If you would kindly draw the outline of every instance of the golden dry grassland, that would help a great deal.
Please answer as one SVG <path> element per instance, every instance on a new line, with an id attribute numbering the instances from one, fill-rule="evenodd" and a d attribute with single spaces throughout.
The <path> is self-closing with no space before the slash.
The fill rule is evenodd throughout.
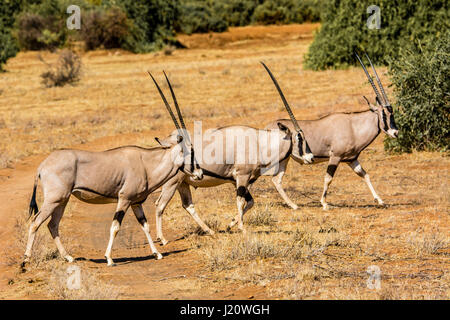
<path id="1" fill-rule="evenodd" d="M 159 249 L 165 257 L 157 261 L 152 258 L 144 236 L 131 213 L 126 216 L 113 251 L 118 267 L 107 268 L 103 258 L 114 206 L 90 206 L 71 199 L 61 226 L 62 241 L 77 260 L 75 264 L 81 267 L 86 280 L 81 291 L 68 291 L 63 282 L 66 264 L 61 261 L 45 227 L 41 229 L 33 264 L 25 274 L 19 272 L 17 266 L 23 254 L 27 223 L 24 218 L 35 171 L 42 156 L 53 149 L 72 146 L 93 150 L 101 150 L 126 144 L 155 145 L 153 137 L 169 135 L 173 127 L 156 90 L 146 73 L 148 69 L 163 83 L 162 69 L 168 73 L 190 129 L 194 120 L 203 120 L 203 129 L 231 124 L 241 124 L 263 127 L 272 120 L 287 116 L 272 82 L 258 61 L 264 61 L 276 76 L 297 117 L 301 119 L 314 119 L 333 112 L 367 110 L 362 94 L 372 98 L 373 94 L 361 69 L 315 72 L 302 69 L 303 56 L 311 42 L 316 24 L 282 26 L 232 28 L 227 33 L 185 36 L 178 37 L 190 48 L 135 55 L 121 51 L 96 51 L 82 54 L 84 72 L 81 82 L 74 86 L 46 89 L 41 85 L 39 75 L 46 69 L 35 52 L 21 53 L 5 65 L 8 72 L 0 75 L 0 166 L 11 168 L 0 170 L 0 184 L 9 182 L 19 170 L 29 170 L 29 185 L 17 187 L 22 197 L 17 206 L 12 244 L 3 250 L 3 269 L 7 278 L 1 280 L 0 297 L 67 299 L 73 298 L 172 299 L 177 298 L 212 299 L 449 299 L 449 259 L 449 160 L 446 154 L 425 152 L 399 155 L 385 154 L 381 135 L 361 155 L 360 160 L 382 199 L 388 204 L 386 208 L 376 207 L 365 183 L 344 164 L 339 167 L 327 198 L 332 209 L 324 212 L 319 203 L 326 163 L 307 166 L 290 163 L 284 182 L 286 191 L 300 209 L 293 211 L 284 204 L 268 177 L 259 178 L 251 190 L 257 204 L 244 218 L 249 233 L 245 236 L 236 231 L 224 232 L 236 212 L 235 189 L 230 185 L 193 191 L 196 208 L 207 224 L 219 232 L 213 237 L 201 235 L 195 223 L 183 209 L 178 195 L 169 203 L 164 218 L 164 230 L 171 243 Z M 369 266 L 377 266 L 381 272 L 381 289 L 371 289 L 367 286 Z M 154 194 L 144 205 L 154 234 L 153 202 L 159 194 Z M 385 68 L 378 69 L 389 95 L 391 90 Z M 56 60 L 56 54 L 40 53 L 49 63 Z"/>

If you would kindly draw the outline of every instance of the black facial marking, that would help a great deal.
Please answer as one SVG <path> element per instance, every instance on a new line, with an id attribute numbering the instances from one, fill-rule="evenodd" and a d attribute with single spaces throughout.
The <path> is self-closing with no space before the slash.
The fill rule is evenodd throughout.
<path id="1" fill-rule="evenodd" d="M 302 144 L 303 146 L 303 141 L 302 137 L 300 133 L 297 134 L 298 139 L 298 143 L 299 155 L 302 156 L 303 156 L 304 152 L 303 151 Z"/>
<path id="2" fill-rule="evenodd" d="M 390 124 L 389 124 L 391 129 L 398 130 L 398 129 L 395 123 L 394 117 L 391 113 L 390 118 Z"/>
<path id="3" fill-rule="evenodd" d="M 120 223 L 118 224 L 121 224 L 124 217 L 125 213 L 122 209 L 121 211 L 116 212 L 114 216 L 114 220 L 116 220 Z"/>
<path id="4" fill-rule="evenodd" d="M 246 193 L 248 192 L 246 187 L 242 186 L 239 186 L 237 190 L 237 196 L 241 197 L 245 197 Z"/>
<path id="5" fill-rule="evenodd" d="M 328 165 L 327 169 L 327 173 L 332 177 L 333 177 L 336 171 L 337 167 L 337 165 Z"/>
<path id="6" fill-rule="evenodd" d="M 306 148 L 305 146 L 306 152 L 307 153 L 312 153 L 307 142 L 305 142 Z"/>
<path id="7" fill-rule="evenodd" d="M 192 147 L 191 149 L 191 173 L 195 172 L 194 171 L 194 151 Z"/>
<path id="8" fill-rule="evenodd" d="M 386 114 L 383 108 L 382 113 L 382 119 L 384 130 L 385 131 L 389 130 L 388 129 Z"/>

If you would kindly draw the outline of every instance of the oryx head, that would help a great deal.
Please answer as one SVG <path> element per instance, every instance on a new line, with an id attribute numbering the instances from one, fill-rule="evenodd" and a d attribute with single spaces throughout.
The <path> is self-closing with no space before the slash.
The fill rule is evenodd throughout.
<path id="1" fill-rule="evenodd" d="M 379 128 L 388 135 L 393 138 L 397 138 L 398 134 L 398 129 L 395 123 L 395 121 L 392 107 L 389 101 L 376 71 L 370 59 L 366 53 L 366 56 L 371 66 L 382 94 L 381 96 L 372 78 L 369 74 L 364 64 L 356 52 L 355 54 L 365 73 L 376 95 L 376 105 L 371 104 L 368 99 L 364 97 L 372 111 L 378 113 L 379 123 Z"/>
<path id="2" fill-rule="evenodd" d="M 292 112 L 292 111 L 277 81 L 267 66 L 262 62 L 261 63 L 269 74 L 275 86 L 279 93 L 281 98 L 294 126 L 295 132 L 293 132 L 291 138 L 293 146 L 292 150 L 292 154 L 294 157 L 302 159 L 304 163 L 309 164 L 314 161 L 314 157 L 305 138 L 305 136 Z"/>
<path id="3" fill-rule="evenodd" d="M 195 157 L 194 149 L 184 122 L 177 100 L 170 82 L 164 71 L 163 71 L 170 90 L 181 126 L 181 128 L 168 102 L 158 84 L 149 71 L 148 73 L 154 82 L 169 113 L 175 125 L 177 132 L 162 141 L 157 138 L 154 139 L 163 147 L 170 147 L 176 144 L 181 144 L 183 155 L 183 163 L 181 170 L 185 173 L 191 176 L 196 180 L 201 180 L 203 177 L 203 172 L 198 163 Z"/>

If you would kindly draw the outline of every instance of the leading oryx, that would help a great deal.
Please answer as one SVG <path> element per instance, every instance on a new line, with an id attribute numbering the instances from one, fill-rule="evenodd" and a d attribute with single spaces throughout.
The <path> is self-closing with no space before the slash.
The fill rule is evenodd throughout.
<path id="1" fill-rule="evenodd" d="M 355 53 L 376 95 L 376 105 L 372 104 L 364 97 L 369 106 L 370 110 L 364 112 L 344 113 L 337 113 L 329 115 L 317 120 L 305 121 L 299 121 L 317 163 L 328 160 L 328 165 L 324 183 L 324 189 L 320 200 L 324 210 L 328 209 L 326 198 L 327 191 L 340 161 L 348 164 L 356 174 L 364 179 L 376 201 L 381 205 L 385 205 L 373 188 L 369 176 L 359 163 L 358 158 L 360 154 L 382 131 L 392 138 L 397 138 L 398 130 L 394 118 L 393 110 L 376 71 L 369 57 L 366 56 L 371 65 L 374 74 L 382 94 L 378 90 L 360 57 Z M 289 158 L 280 164 L 280 170 L 272 179 L 277 190 L 288 205 L 294 209 L 299 208 L 288 197 L 284 191 L 281 184 Z M 292 124 L 287 120 L 279 119 L 269 124 L 265 128 L 275 128 L 280 122 L 292 129 Z M 298 162 L 294 155 L 290 156 Z"/>
<path id="2" fill-rule="evenodd" d="M 172 117 L 178 132 L 175 139 L 176 143 L 168 147 L 159 147 L 147 149 L 135 146 L 125 146 L 101 152 L 93 152 L 67 149 L 53 152 L 41 163 L 37 171 L 29 211 L 32 221 L 29 230 L 29 234 L 23 267 L 30 258 L 36 232 L 42 223 L 51 217 L 48 227 L 61 256 L 71 263 L 74 259 L 67 253 L 60 240 L 58 228 L 66 205 L 71 195 L 82 201 L 93 204 L 102 204 L 118 202 L 110 231 L 110 238 L 105 255 L 108 265 L 113 265 L 111 251 L 114 239 L 118 232 L 123 218 L 128 208 L 131 207 L 147 238 L 153 254 L 160 260 L 163 256 L 156 250 L 149 232 L 149 227 L 142 206 L 148 195 L 157 189 L 181 171 L 195 181 L 202 179 L 202 170 L 197 167 L 193 168 L 184 163 L 195 155 L 172 113 L 170 106 L 166 103 L 167 108 Z M 39 211 L 36 201 L 36 191 L 39 178 L 41 180 L 44 197 L 43 205 Z"/>
<path id="3" fill-rule="evenodd" d="M 253 206 L 254 201 L 249 189 L 258 177 L 273 170 L 293 153 L 306 163 L 311 163 L 313 158 L 306 139 L 297 122 L 277 82 L 268 68 L 264 65 L 269 73 L 282 99 L 286 109 L 290 115 L 293 129 L 289 130 L 282 124 L 276 126 L 275 130 L 265 130 L 257 129 L 246 126 L 230 126 L 207 130 L 201 137 L 194 136 L 199 140 L 194 141 L 193 145 L 197 155 L 202 155 L 201 167 L 205 176 L 201 181 L 195 180 L 181 172 L 171 179 L 163 186 L 161 194 L 156 203 L 156 216 L 157 236 L 163 245 L 167 243 L 162 232 L 162 213 L 177 189 L 180 195 L 184 209 L 191 215 L 204 231 L 213 234 L 214 232 L 207 227 L 196 213 L 192 199 L 190 187 L 212 187 L 227 183 L 235 184 L 236 189 L 238 213 L 230 224 L 228 228 L 232 227 L 237 223 L 240 230 L 244 232 L 243 215 Z M 176 137 L 172 135 L 165 139 L 156 141 L 163 146 L 172 146 Z M 169 80 L 168 82 L 174 101 L 175 107 L 179 111 Z M 179 112 L 180 122 L 185 130 L 184 122 Z M 161 98 L 166 101 L 160 89 Z"/>

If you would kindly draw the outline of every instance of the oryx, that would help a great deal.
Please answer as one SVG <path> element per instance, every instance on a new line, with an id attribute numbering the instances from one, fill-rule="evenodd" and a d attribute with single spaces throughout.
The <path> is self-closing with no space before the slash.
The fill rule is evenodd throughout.
<path id="1" fill-rule="evenodd" d="M 240 230 L 244 232 L 243 216 L 254 204 L 253 198 L 249 191 L 250 186 L 263 174 L 269 173 L 293 153 L 306 163 L 311 163 L 313 158 L 306 139 L 295 118 L 276 80 L 267 67 L 263 64 L 269 73 L 278 91 L 291 118 L 293 129 L 289 130 L 284 124 L 277 125 L 275 130 L 265 130 L 244 126 L 232 126 L 210 129 L 192 143 L 197 156 L 202 155 L 202 160 L 199 164 L 203 171 L 204 177 L 201 181 L 193 179 L 189 176 L 181 172 L 164 184 L 161 194 L 156 203 L 156 215 L 157 237 L 164 246 L 167 242 L 162 233 L 162 213 L 177 189 L 180 195 L 184 209 L 191 215 L 204 231 L 213 234 L 214 232 L 200 219 L 195 210 L 191 195 L 190 186 L 196 187 L 212 187 L 227 183 L 234 184 L 236 188 L 237 204 L 238 213 L 227 229 L 232 227 L 237 223 Z M 158 141 L 162 146 L 170 147 L 175 141 L 175 134 Z M 180 122 L 185 130 L 181 114 L 179 112 Z M 178 111 L 177 102 L 174 96 L 174 104 Z M 169 81 L 168 84 L 173 96 L 173 91 Z M 160 89 L 159 91 L 163 100 L 166 101 Z M 209 153 L 210 149 L 215 154 Z M 244 143 L 247 138 L 248 143 Z"/>
<path id="2" fill-rule="evenodd" d="M 373 188 L 369 176 L 359 163 L 358 158 L 360 154 L 382 131 L 392 138 L 397 138 L 398 130 L 394 118 L 393 110 L 376 71 L 370 59 L 366 54 L 381 91 L 381 95 L 359 56 L 355 53 L 376 95 L 376 105 L 372 104 L 364 97 L 369 106 L 370 110 L 362 112 L 346 113 L 335 113 L 317 120 L 299 121 L 317 163 L 329 160 L 325 177 L 323 193 L 320 201 L 324 210 L 328 209 L 326 198 L 327 191 L 340 161 L 348 164 L 356 174 L 364 179 L 378 205 L 385 205 Z M 280 170 L 272 179 L 277 190 L 288 205 L 294 209 L 299 208 L 288 198 L 281 185 L 289 157 L 279 164 Z M 279 119 L 267 125 L 266 129 L 275 128 L 280 122 L 292 129 L 292 125 L 289 120 Z M 294 155 L 290 155 L 293 159 L 299 162 Z"/>
<path id="3" fill-rule="evenodd" d="M 110 230 L 110 237 L 105 255 L 108 265 L 113 265 L 111 251 L 114 239 L 118 232 L 123 218 L 128 208 L 131 207 L 147 238 L 153 254 L 160 260 L 163 256 L 156 250 L 149 232 L 149 227 L 142 206 L 148 195 L 157 189 L 180 172 L 190 177 L 195 181 L 203 178 L 202 170 L 185 165 L 185 161 L 194 156 L 194 151 L 185 137 L 183 132 L 179 130 L 175 138 L 176 142 L 169 147 L 161 146 L 148 149 L 136 146 L 125 146 L 101 152 L 93 152 L 69 149 L 54 151 L 40 164 L 35 179 L 32 196 L 29 208 L 29 213 L 32 218 L 23 267 L 30 258 L 36 231 L 44 221 L 51 217 L 48 227 L 61 256 L 71 263 L 74 259 L 66 252 L 60 240 L 58 228 L 66 205 L 71 195 L 84 202 L 95 204 L 118 203 Z M 36 190 L 40 178 L 44 196 L 43 205 L 39 211 L 36 201 Z M 178 130 L 180 128 L 167 102 L 166 106 Z"/>

